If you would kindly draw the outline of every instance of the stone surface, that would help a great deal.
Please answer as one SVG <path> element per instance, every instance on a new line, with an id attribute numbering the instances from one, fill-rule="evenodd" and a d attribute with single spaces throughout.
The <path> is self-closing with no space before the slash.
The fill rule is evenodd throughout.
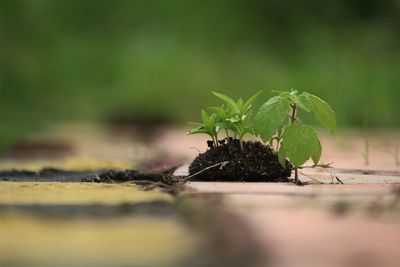
<path id="1" fill-rule="evenodd" d="M 195 243 L 189 231 L 182 226 L 180 222 L 173 218 L 131 217 L 104 220 L 86 219 L 75 220 L 33 216 L 14 212 L 0 215 L 0 265 L 5 267 L 12 266 L 138 266 L 175 266 L 193 251 Z"/>
<path id="2" fill-rule="evenodd" d="M 175 266 L 191 256 L 197 245 L 196 234 L 192 233 L 179 219 L 173 205 L 173 198 L 169 195 L 155 190 L 146 192 L 131 184 L 60 183 L 0 182 L 0 266 L 136 266 Z"/>
<path id="3" fill-rule="evenodd" d="M 170 195 L 155 190 L 151 191 L 146 191 L 140 190 L 135 184 L 109 184 L 87 183 L 63 183 L 41 182 L 36 183 L 24 182 L 2 182 L 0 188 L 0 204 L 89 204 L 105 204 L 110 205 L 127 203 L 131 204 L 136 203 L 154 201 L 174 201 Z"/>
<path id="4" fill-rule="evenodd" d="M 400 240 L 400 189 L 397 184 L 379 183 L 374 184 L 368 183 L 336 185 L 325 184 L 298 186 L 292 184 L 258 183 L 222 183 L 190 182 L 189 186 L 196 191 L 191 194 L 219 194 L 223 195 L 226 207 L 246 218 L 257 233 L 265 253 L 273 254 L 274 266 L 288 267 L 293 266 L 326 266 L 330 267 L 349 266 L 400 266 L 400 259 L 397 248 Z"/>
<path id="5" fill-rule="evenodd" d="M 398 249 L 400 238 L 400 170 L 398 150 L 400 143 L 400 135 L 395 132 L 381 132 L 369 133 L 358 131 L 349 131 L 333 136 L 322 133 L 322 143 L 324 147 L 322 162 L 333 163 L 333 169 L 301 169 L 300 179 L 308 185 L 298 186 L 292 184 L 258 183 L 220 183 L 190 182 L 189 186 L 194 190 L 191 194 L 217 194 L 222 196 L 227 209 L 239 214 L 249 222 L 261 242 L 264 253 L 272 256 L 274 260 L 272 266 L 285 267 L 294 266 L 298 267 L 387 266 L 400 266 L 400 256 Z M 177 144 L 181 153 L 192 159 L 199 151 L 205 151 L 204 138 L 197 136 L 191 136 L 172 144 Z M 187 166 L 183 166 L 175 172 L 180 175 L 187 173 Z M 170 132 L 168 136 L 175 139 L 177 134 Z M 164 143 L 165 147 L 170 147 L 171 143 Z M 336 176 L 344 183 L 340 185 Z"/>
<path id="6" fill-rule="evenodd" d="M 400 237 L 400 170 L 396 149 L 400 143 L 399 133 L 393 132 L 366 133 L 358 131 L 350 131 L 333 136 L 322 133 L 323 153 L 322 160 L 326 163 L 334 162 L 332 169 L 302 169 L 299 177 L 306 185 L 266 183 L 225 183 L 188 182 L 186 191 L 175 197 L 159 191 L 144 191 L 132 184 L 104 184 L 33 182 L 0 182 L 0 266 L 211 266 L 224 266 L 229 258 L 229 266 L 252 266 L 303 267 L 347 267 L 400 266 L 398 248 Z M 120 169 L 142 165 L 154 160 L 179 159 L 185 158 L 187 162 L 206 149 L 205 138 L 201 136 L 184 136 L 185 128 L 164 129 L 152 143 L 144 143 L 126 133 L 122 135 L 104 127 L 77 125 L 66 125 L 42 135 L 32 137 L 32 141 L 50 139 L 69 144 L 68 153 L 60 153 L 55 156 L 38 155 L 34 150 L 17 154 L 0 154 L 0 170 L 23 169 L 38 172 L 42 167 L 62 168 L 79 171 L 89 171 L 107 168 Z M 188 170 L 184 165 L 175 174 L 184 176 Z M 367 155 L 366 142 L 367 138 L 369 142 Z"/>

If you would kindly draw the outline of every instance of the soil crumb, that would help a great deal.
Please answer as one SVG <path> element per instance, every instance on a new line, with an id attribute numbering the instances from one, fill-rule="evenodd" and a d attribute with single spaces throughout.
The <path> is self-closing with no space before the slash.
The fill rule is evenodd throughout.
<path id="1" fill-rule="evenodd" d="M 247 141 L 243 142 L 243 151 L 240 147 L 239 141 L 235 139 L 222 144 L 217 147 L 212 147 L 205 152 L 198 155 L 192 162 L 189 167 L 189 176 L 201 171 L 210 166 L 223 162 L 228 161 L 227 164 L 206 170 L 192 177 L 191 180 L 204 181 L 236 181 L 259 182 L 288 182 L 293 167 L 289 161 L 286 161 L 286 168 L 283 168 L 279 162 L 276 154 L 270 146 L 266 146 L 259 142 Z"/>

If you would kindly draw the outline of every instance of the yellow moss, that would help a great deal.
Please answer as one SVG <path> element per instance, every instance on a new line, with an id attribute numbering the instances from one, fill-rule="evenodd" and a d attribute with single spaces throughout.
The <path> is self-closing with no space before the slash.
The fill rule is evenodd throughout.
<path id="1" fill-rule="evenodd" d="M 34 217 L 16 213 L 0 214 L 0 265 L 12 263 L 16 266 L 122 266 L 174 266 L 177 261 L 194 251 L 197 242 L 187 229 L 176 220 L 169 218 L 156 218 L 146 217 L 100 220 L 57 220 L 44 217 Z"/>
<path id="2" fill-rule="evenodd" d="M 56 204 L 78 204 L 82 203 L 86 204 L 91 203 L 111 204 L 126 203 L 131 203 L 147 201 L 161 200 L 172 201 L 172 197 L 157 190 L 147 191 L 140 190 L 135 184 L 108 184 L 86 183 L 65 183 L 43 182 L 1 182 L 0 187 L 0 204 L 32 204 L 36 203 L 41 204 L 51 203 Z"/>

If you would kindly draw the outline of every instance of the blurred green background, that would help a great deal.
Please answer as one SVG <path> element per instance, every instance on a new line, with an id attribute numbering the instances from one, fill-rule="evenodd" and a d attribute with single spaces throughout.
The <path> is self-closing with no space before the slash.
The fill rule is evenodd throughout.
<path id="1" fill-rule="evenodd" d="M 11 142 L 50 123 L 68 120 L 87 120 L 104 121 L 119 117 L 182 122 L 198 118 L 199 108 L 219 103 L 209 92 L 215 90 L 237 97 L 247 97 L 262 89 L 264 100 L 271 95 L 270 91 L 294 88 L 317 94 L 327 101 L 337 112 L 339 127 L 399 128 L 400 124 L 398 105 L 400 93 L 400 1 L 348 0 L 323 1 L 315 0 L 282 0 L 260 1 L 236 0 L 204 1 L 162 0 L 135 1 L 69 0 L 1 0 L 0 5 L 0 97 L 1 143 Z"/>

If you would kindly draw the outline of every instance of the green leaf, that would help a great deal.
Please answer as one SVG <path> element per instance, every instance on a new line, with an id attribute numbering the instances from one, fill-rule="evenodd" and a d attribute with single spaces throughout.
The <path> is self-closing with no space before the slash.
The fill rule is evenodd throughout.
<path id="1" fill-rule="evenodd" d="M 223 108 L 219 107 L 210 107 L 206 108 L 213 112 L 215 113 L 222 114 L 224 112 Z"/>
<path id="2" fill-rule="evenodd" d="M 310 101 L 308 97 L 304 92 L 303 94 L 299 95 L 295 98 L 295 102 L 297 106 L 301 108 L 307 112 L 310 112 L 312 108 Z"/>
<path id="3" fill-rule="evenodd" d="M 314 149 L 313 147 L 313 152 L 311 156 L 311 160 L 312 159 L 314 164 L 317 165 L 321 157 L 322 151 L 322 147 L 319 139 L 316 141 L 318 141 L 315 145 Z"/>
<path id="4" fill-rule="evenodd" d="M 262 105 L 257 114 L 255 120 L 255 128 L 264 142 L 267 142 L 274 134 L 284 123 L 287 118 L 290 111 L 291 110 L 289 101 L 285 98 L 280 96 L 275 96 Z"/>
<path id="5" fill-rule="evenodd" d="M 239 110 L 242 111 L 244 103 L 242 99 L 240 97 L 236 103 Z"/>
<path id="6" fill-rule="evenodd" d="M 209 121 L 209 117 L 205 110 L 201 110 L 201 116 L 204 123 L 207 124 Z"/>
<path id="7" fill-rule="evenodd" d="M 212 94 L 213 94 L 227 103 L 228 107 L 228 109 L 230 109 L 235 113 L 239 113 L 240 111 L 235 101 L 231 98 L 223 94 L 216 92 L 212 92 Z"/>
<path id="8" fill-rule="evenodd" d="M 308 93 L 304 93 L 308 98 L 310 102 L 312 111 L 313 111 L 316 118 L 321 124 L 322 125 L 328 129 L 333 133 L 336 131 L 336 117 L 335 113 L 327 103 L 318 97 L 314 95 Z"/>
<path id="9" fill-rule="evenodd" d="M 241 117 L 240 119 L 239 114 L 235 114 L 235 115 L 231 117 L 228 119 L 226 120 L 233 123 L 237 123 L 241 121 Z"/>
<path id="10" fill-rule="evenodd" d="M 316 159 L 320 157 L 320 152 L 318 152 L 319 140 L 316 131 L 312 128 L 308 126 L 304 125 L 303 126 L 298 123 L 294 123 L 287 128 L 285 130 L 282 137 L 285 148 L 286 153 L 288 157 L 295 167 L 299 167 L 305 163 L 312 155 Z"/>
<path id="11" fill-rule="evenodd" d="M 295 103 L 295 99 L 296 99 L 298 95 L 298 91 L 296 90 L 291 89 L 291 91 L 289 92 L 285 91 L 287 92 L 280 92 L 279 96 L 286 98 L 289 102 L 294 103 Z"/>
<path id="12" fill-rule="evenodd" d="M 225 122 L 220 122 L 216 123 L 216 126 L 220 128 L 227 129 L 234 131 L 236 131 L 236 127 L 235 129 L 234 124 L 228 121 L 223 121 Z"/>
<path id="13" fill-rule="evenodd" d="M 263 91 L 260 91 L 258 92 L 247 100 L 244 105 L 243 108 L 245 110 L 249 109 L 254 102 L 262 92 Z"/>
<path id="14" fill-rule="evenodd" d="M 205 125 L 204 124 L 196 122 L 189 122 L 187 123 L 193 126 L 201 127 Z"/>
<path id="15" fill-rule="evenodd" d="M 283 145 L 283 143 L 281 143 L 280 148 L 278 152 L 278 159 L 281 165 L 286 169 L 286 151 Z"/>
<path id="16" fill-rule="evenodd" d="M 201 128 L 197 128 L 199 129 L 193 129 L 187 132 L 187 135 L 198 134 L 205 134 L 210 135 L 209 131 L 206 130 Z"/>
<path id="17" fill-rule="evenodd" d="M 292 100 L 292 94 L 289 92 L 280 92 L 279 96 L 286 98 L 289 102 L 290 101 Z"/>

